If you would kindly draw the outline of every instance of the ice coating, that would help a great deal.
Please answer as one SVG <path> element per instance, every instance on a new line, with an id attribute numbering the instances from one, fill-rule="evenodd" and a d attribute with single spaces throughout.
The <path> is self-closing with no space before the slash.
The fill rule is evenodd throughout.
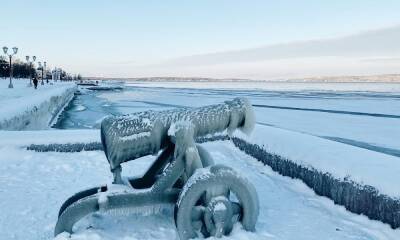
<path id="1" fill-rule="evenodd" d="M 178 122 L 187 122 L 194 125 L 194 137 L 198 137 L 216 133 L 226 130 L 231 133 L 238 128 L 247 134 L 251 131 L 254 125 L 254 115 L 251 105 L 247 99 L 241 98 L 236 98 L 230 101 L 225 101 L 224 103 L 197 108 L 187 108 L 162 111 L 147 111 L 125 115 L 108 117 L 103 120 L 101 126 L 101 138 L 105 153 L 112 169 L 117 168 L 121 163 L 147 155 L 156 153 L 167 145 L 171 140 L 171 134 L 175 130 L 169 131 L 171 126 Z"/>

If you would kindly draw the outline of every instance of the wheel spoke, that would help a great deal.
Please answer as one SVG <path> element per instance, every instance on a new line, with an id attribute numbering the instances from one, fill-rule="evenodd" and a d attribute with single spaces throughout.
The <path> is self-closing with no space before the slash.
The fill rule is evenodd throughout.
<path id="1" fill-rule="evenodd" d="M 216 223 L 215 237 L 217 238 L 221 238 L 223 236 L 224 232 L 224 228 L 223 223 L 219 222 L 220 223 Z"/>
<path id="2" fill-rule="evenodd" d="M 240 203 L 236 202 L 231 202 L 232 210 L 233 215 L 241 215 L 242 213 L 242 205 L 241 207 Z"/>
<path id="3" fill-rule="evenodd" d="M 203 222 L 201 221 L 192 221 L 192 225 L 195 230 L 201 230 L 202 226 L 203 226 Z"/>
<path id="4" fill-rule="evenodd" d="M 204 214 L 205 208 L 204 206 L 196 206 L 192 208 L 192 211 L 191 216 L 192 222 L 198 221 L 202 219 Z"/>

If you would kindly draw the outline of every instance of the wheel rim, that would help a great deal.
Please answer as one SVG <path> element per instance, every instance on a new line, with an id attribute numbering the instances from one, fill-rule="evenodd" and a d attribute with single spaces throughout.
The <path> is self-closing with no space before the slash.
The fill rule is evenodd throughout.
<path id="1" fill-rule="evenodd" d="M 258 215 L 258 199 L 254 187 L 246 180 L 240 177 L 230 168 L 216 165 L 210 168 L 210 173 L 206 176 L 198 176 L 198 179 L 193 179 L 194 184 L 187 191 L 183 191 L 178 202 L 177 207 L 176 221 L 179 235 L 183 239 L 188 239 L 198 237 L 207 237 L 211 236 L 218 237 L 229 234 L 232 230 L 233 226 L 237 220 L 241 222 L 245 230 L 254 231 L 255 225 Z"/>

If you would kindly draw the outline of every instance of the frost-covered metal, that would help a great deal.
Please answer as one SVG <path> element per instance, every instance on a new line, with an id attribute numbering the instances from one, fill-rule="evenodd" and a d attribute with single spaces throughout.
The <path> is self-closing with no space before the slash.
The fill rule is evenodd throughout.
<path id="1" fill-rule="evenodd" d="M 191 108 L 177 109 L 158 112 L 156 111 L 148 111 L 119 116 L 111 116 L 103 120 L 101 126 L 101 137 L 104 149 L 112 170 L 118 169 L 121 163 L 147 155 L 156 153 L 161 149 L 168 145 L 177 129 L 176 125 L 193 124 L 193 138 L 227 130 L 231 133 L 238 127 L 247 132 L 251 131 L 254 124 L 254 119 L 251 106 L 246 99 L 237 98 L 220 104 L 196 108 Z"/>
<path id="2" fill-rule="evenodd" d="M 88 214 L 98 211 L 110 211 L 121 209 L 154 205 L 175 204 L 175 219 L 179 235 L 182 240 L 196 237 L 199 232 L 204 236 L 213 236 L 218 237 L 229 234 L 235 221 L 240 221 L 246 230 L 253 231 L 258 215 L 258 198 L 254 187 L 245 179 L 229 167 L 214 164 L 212 157 L 204 148 L 195 143 L 195 138 L 226 131 L 230 134 L 238 128 L 245 132 L 250 132 L 254 124 L 254 117 L 250 103 L 245 99 L 238 98 L 219 104 L 193 109 L 178 109 L 158 112 L 148 111 L 128 115 L 108 117 L 101 123 L 101 137 L 103 148 L 114 176 L 114 181 L 112 185 L 93 188 L 77 193 L 66 201 L 61 208 L 55 230 L 55 235 L 65 231 L 72 232 L 73 224 Z M 142 178 L 121 178 L 121 163 L 139 158 L 150 154 L 158 154 L 157 158 Z"/>

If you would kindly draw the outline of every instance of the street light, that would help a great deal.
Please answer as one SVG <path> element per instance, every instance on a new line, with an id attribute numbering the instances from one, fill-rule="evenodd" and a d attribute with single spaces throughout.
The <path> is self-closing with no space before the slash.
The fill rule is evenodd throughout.
<path id="1" fill-rule="evenodd" d="M 17 46 L 12 48 L 13 52 L 12 54 L 8 54 L 8 47 L 3 47 L 3 50 L 4 54 L 8 56 L 9 58 L 9 64 L 10 70 L 9 68 L 10 74 L 10 82 L 8 86 L 8 88 L 13 88 L 12 79 L 12 56 L 16 54 L 17 54 L 18 50 Z"/>
<path id="2" fill-rule="evenodd" d="M 46 61 L 44 61 L 44 70 L 46 81 L 47 84 L 48 82 L 47 78 L 46 65 Z M 42 82 L 43 83 L 43 79 Z M 44 84 L 42 84 L 42 85 L 43 85 Z"/>
<path id="3" fill-rule="evenodd" d="M 32 86 L 32 63 L 35 62 L 36 58 L 36 56 L 34 56 L 32 57 L 32 61 L 30 61 L 30 56 L 26 56 L 26 60 L 29 64 L 29 73 L 30 81 L 29 86 Z"/>
<path id="4" fill-rule="evenodd" d="M 43 78 L 44 73 L 43 75 L 44 69 L 41 62 L 38 62 L 39 67 L 38 70 L 41 70 L 42 75 L 41 76 L 42 82 L 41 80 L 41 85 L 44 85 Z"/>
<path id="5" fill-rule="evenodd" d="M 39 66 L 38 70 L 41 70 L 42 74 L 42 78 L 41 85 L 44 85 L 44 73 L 46 69 L 46 64 L 47 64 L 45 60 L 43 63 L 43 67 L 41 62 L 38 62 Z M 46 82 L 47 80 L 47 73 L 46 75 Z"/>

